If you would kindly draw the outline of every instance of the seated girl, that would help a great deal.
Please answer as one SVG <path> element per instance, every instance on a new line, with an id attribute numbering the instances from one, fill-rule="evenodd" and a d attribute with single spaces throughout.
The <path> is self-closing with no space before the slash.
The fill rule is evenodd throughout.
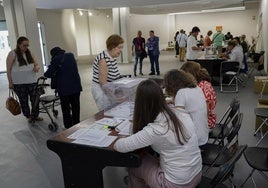
<path id="1" fill-rule="evenodd" d="M 187 62 L 182 65 L 181 69 L 193 75 L 195 78 L 197 82 L 197 84 L 202 90 L 206 99 L 208 114 L 208 124 L 211 130 L 212 129 L 215 127 L 216 121 L 216 114 L 214 110 L 216 105 L 216 93 L 210 81 L 211 81 L 211 78 L 209 74 L 206 70 L 201 68 L 199 63 L 193 62 Z"/>
<path id="2" fill-rule="evenodd" d="M 133 135 L 117 140 L 114 145 L 114 149 L 120 152 L 128 152 L 149 146 L 160 155 L 158 159 L 147 153 L 142 156 L 142 163 L 139 168 L 129 168 L 129 186 L 133 188 L 144 188 L 148 186 L 152 188 L 159 188 L 163 187 L 170 188 L 178 188 L 182 187 L 193 188 L 197 186 L 201 179 L 201 175 L 202 163 L 201 156 L 194 125 L 189 114 L 182 108 L 170 108 L 166 103 L 161 89 L 155 81 L 151 80 L 142 81 L 137 88 L 135 102 L 133 122 Z"/>
<path id="3" fill-rule="evenodd" d="M 173 102 L 175 107 L 179 107 L 185 109 L 190 115 L 193 121 L 198 139 L 198 143 L 200 147 L 206 144 L 208 140 L 209 129 L 208 124 L 208 120 L 206 100 L 204 95 L 201 89 L 197 86 L 195 78 L 191 74 L 187 73 L 182 70 L 173 69 L 173 70 L 168 71 L 164 77 L 164 82 L 163 80 L 165 90 L 168 96 L 170 96 L 174 100 Z"/>

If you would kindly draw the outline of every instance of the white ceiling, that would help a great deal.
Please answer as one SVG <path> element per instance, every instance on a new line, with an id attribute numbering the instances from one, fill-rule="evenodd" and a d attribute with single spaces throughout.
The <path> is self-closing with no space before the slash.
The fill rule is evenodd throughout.
<path id="1" fill-rule="evenodd" d="M 101 9 L 119 7 L 130 7 L 130 12 L 138 14 L 162 14 L 178 12 L 193 11 L 199 11 L 203 9 L 221 8 L 226 7 L 236 6 L 240 6 L 244 4 L 249 4 L 255 3 L 261 0 L 243 0 L 245 1 L 239 0 L 36 0 L 36 4 L 37 8 L 46 9 L 75 9 L 79 8 L 86 9 Z"/>

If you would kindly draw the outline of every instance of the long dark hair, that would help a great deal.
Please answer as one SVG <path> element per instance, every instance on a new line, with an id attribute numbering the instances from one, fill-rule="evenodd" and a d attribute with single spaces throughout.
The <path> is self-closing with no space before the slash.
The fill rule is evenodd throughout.
<path id="1" fill-rule="evenodd" d="M 165 100 L 162 90 L 158 84 L 155 81 L 151 80 L 145 80 L 140 83 L 137 88 L 135 102 L 133 121 L 133 133 L 136 133 L 141 130 L 150 123 L 153 123 L 157 116 L 162 112 L 166 118 L 168 122 L 168 127 L 167 132 L 171 127 L 170 121 L 171 121 L 174 127 L 175 128 L 173 128 L 176 134 L 178 142 L 181 144 L 185 143 L 188 139 L 186 137 L 184 129 L 180 121 L 175 114 L 166 103 Z"/>
<path id="2" fill-rule="evenodd" d="M 20 44 L 22 44 L 22 42 L 27 41 L 29 41 L 29 39 L 23 36 L 22 36 L 20 37 L 19 37 L 17 41 L 17 45 L 15 50 L 16 56 L 17 54 L 17 59 L 19 63 L 19 66 L 27 65 L 27 63 L 28 61 L 28 65 L 29 64 L 35 63 L 34 62 L 33 58 L 29 49 L 28 48 L 25 52 L 27 61 L 26 63 L 26 61 L 23 57 L 23 53 L 21 51 L 19 47 Z"/>
<path id="3" fill-rule="evenodd" d="M 167 94 L 172 97 L 175 97 L 178 91 L 179 90 L 183 88 L 193 88 L 197 87 L 195 78 L 189 73 L 187 73 L 182 70 L 172 69 L 165 74 L 163 82 L 163 85 Z"/>
<path id="4" fill-rule="evenodd" d="M 186 72 L 187 72 L 193 75 L 198 83 L 203 80 L 205 80 L 209 82 L 211 82 L 211 78 L 209 74 L 206 69 L 202 68 L 201 67 L 199 63 L 189 61 L 185 63 L 184 63 L 181 68 L 183 70 Z"/>

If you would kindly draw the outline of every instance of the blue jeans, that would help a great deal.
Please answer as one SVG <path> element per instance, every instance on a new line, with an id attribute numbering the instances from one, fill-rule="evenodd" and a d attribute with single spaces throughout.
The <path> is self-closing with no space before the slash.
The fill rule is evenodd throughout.
<path id="1" fill-rule="evenodd" d="M 134 74 L 136 74 L 137 67 L 138 61 L 139 63 L 139 72 L 142 73 L 142 64 L 143 58 L 141 58 L 141 51 L 137 51 L 136 53 L 135 51 L 135 59 L 134 70 Z"/>
<path id="2" fill-rule="evenodd" d="M 158 55 L 154 55 L 154 54 L 149 52 L 149 56 L 151 65 L 151 72 L 153 73 L 158 72 L 156 73 L 160 73 L 159 66 L 159 53 Z"/>

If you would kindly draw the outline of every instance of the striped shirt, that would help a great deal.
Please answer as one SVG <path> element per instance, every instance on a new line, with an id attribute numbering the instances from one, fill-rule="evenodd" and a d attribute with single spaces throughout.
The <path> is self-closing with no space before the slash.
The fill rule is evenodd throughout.
<path id="1" fill-rule="evenodd" d="M 111 82 L 119 78 L 120 76 L 120 74 L 117 65 L 117 60 L 109 55 L 107 51 L 104 51 L 97 55 L 97 56 L 94 61 L 93 66 L 93 77 L 92 81 L 98 84 L 99 84 L 99 63 L 101 59 L 105 59 L 108 69 L 108 73 L 107 82 Z"/>

